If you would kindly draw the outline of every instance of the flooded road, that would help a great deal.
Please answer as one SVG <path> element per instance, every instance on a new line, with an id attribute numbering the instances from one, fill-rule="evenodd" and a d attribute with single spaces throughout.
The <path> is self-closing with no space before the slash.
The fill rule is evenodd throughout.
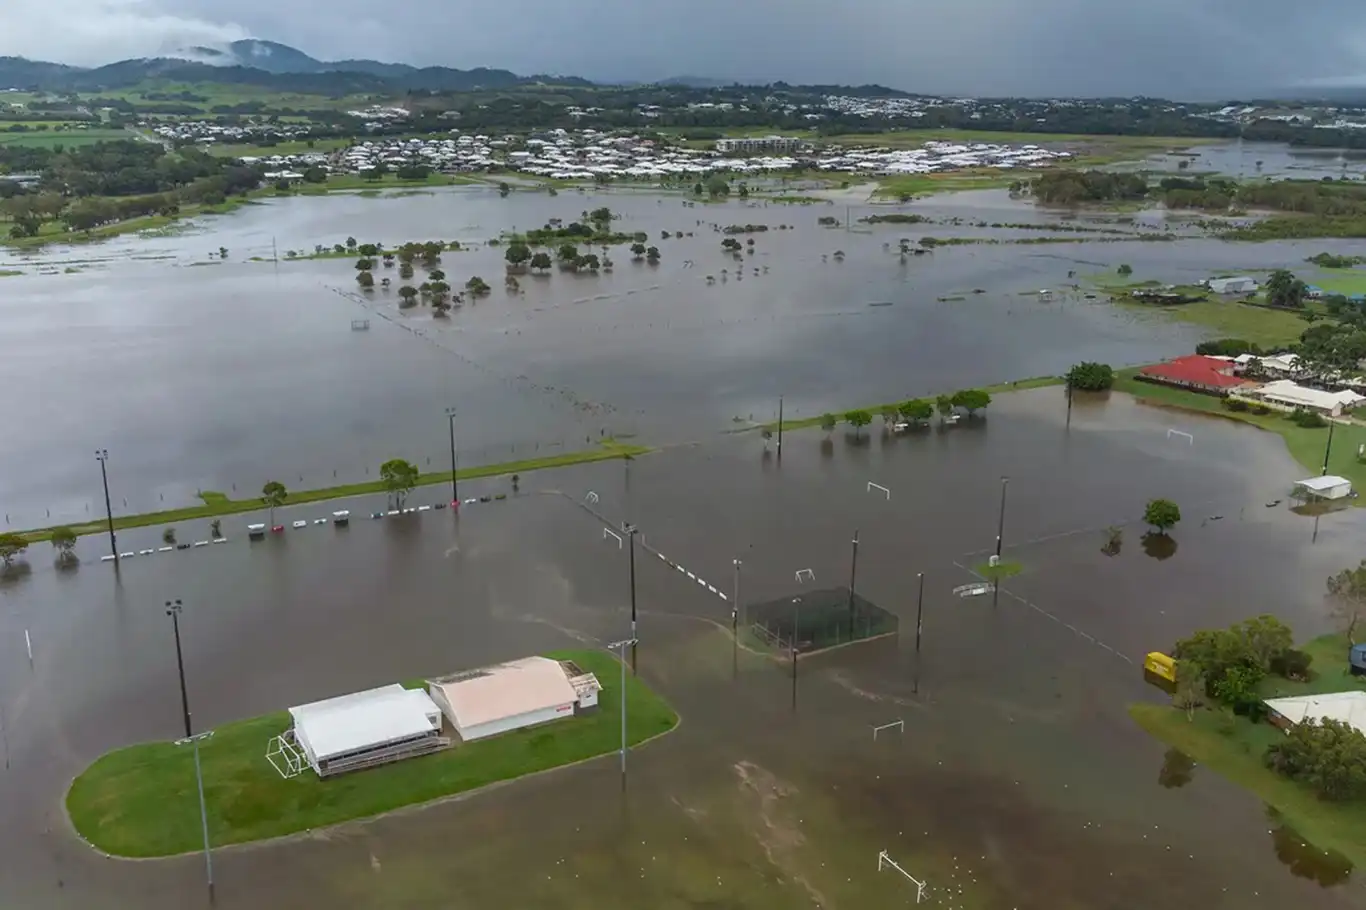
<path id="1" fill-rule="evenodd" d="M 1359 558 L 1360 511 L 1325 516 L 1311 544 L 1312 521 L 1266 505 L 1302 474 L 1277 438 L 1245 427 L 1142 407 L 1121 396 L 1075 408 L 1069 431 L 1060 390 L 1040 389 L 999 398 L 983 422 L 905 437 L 787 434 L 781 463 L 750 433 L 639 458 L 528 475 L 516 497 L 449 511 L 293 531 L 253 545 L 239 539 L 248 515 L 224 520 L 229 543 L 109 565 L 90 562 L 99 542 L 82 540 L 82 568 L 58 574 L 35 549 L 31 575 L 0 587 L 0 697 L 6 710 L 9 768 L 0 774 L 0 905 L 31 907 L 185 908 L 203 900 L 201 857 L 134 863 L 99 858 L 68 832 L 60 803 L 69 779 L 107 748 L 176 734 L 180 722 L 174 650 L 162 601 L 180 597 L 190 703 L 199 727 L 380 683 L 620 637 L 628 627 L 627 559 L 591 513 L 636 523 L 641 673 L 680 710 L 680 729 L 630 755 L 626 796 L 611 758 L 431 807 L 279 843 L 220 851 L 215 858 L 219 907 L 488 907 L 866 907 L 914 901 L 904 878 L 876 870 L 879 850 L 928 882 L 937 907 L 1142 908 L 1183 900 L 1205 908 L 1361 906 L 1359 882 L 1335 873 L 1331 889 L 1291 871 L 1303 862 L 1248 795 L 1196 767 L 1183 787 L 1164 786 L 1165 751 L 1126 718 L 1126 703 L 1158 696 L 1140 682 L 1141 654 L 1193 629 L 1274 611 L 1305 637 L 1323 630 L 1322 578 Z M 802 659 L 794 692 L 787 665 L 731 649 L 728 604 L 706 586 L 733 591 L 733 559 L 741 559 L 741 604 L 801 595 L 796 569 L 810 569 L 818 587 L 846 582 L 852 532 L 860 532 L 856 590 L 902 619 L 900 636 Z M 953 596 L 994 542 L 1002 474 L 1010 477 L 1005 526 L 1006 555 L 1025 566 L 998 600 Z M 1160 494 L 1182 504 L 1176 554 L 1153 560 L 1139 544 L 1142 502 Z M 914 655 L 915 578 L 927 575 L 922 651 Z M 1099 552 L 1111 525 L 1128 534 L 1117 557 Z M 281 521 L 326 515 L 322 504 L 282 509 Z M 466 495 L 510 491 L 506 479 L 472 483 Z M 154 546 L 157 528 L 125 532 L 131 547 Z M 871 728 L 896 719 L 905 731 L 873 738 Z M 664 564 L 659 552 L 705 581 L 702 585 Z M 24 655 L 23 629 L 36 645 L 32 668 Z M 1193 433 L 1194 443 L 1169 440 L 1169 428 Z"/>
<path id="2" fill-rule="evenodd" d="M 108 448 L 113 508 L 120 515 L 193 504 L 199 490 L 247 496 L 272 479 L 296 490 L 366 480 L 391 456 L 438 470 L 449 460 L 445 408 L 456 407 L 462 464 L 501 462 L 584 448 L 609 435 L 657 444 L 706 439 L 738 423 L 773 419 L 781 395 L 792 417 L 1062 371 L 1082 356 L 1122 366 L 1188 352 L 1201 334 L 1193 326 L 1143 320 L 1079 295 L 1037 295 L 1128 262 L 1140 274 L 1189 283 L 1214 272 L 1296 261 L 1331 244 L 1153 243 L 1126 239 L 1151 227 L 1041 212 L 994 190 L 919 201 L 905 208 L 932 223 L 867 225 L 857 219 L 898 207 L 728 203 L 691 205 L 681 196 L 623 192 L 546 194 L 466 187 L 449 190 L 267 200 L 169 237 L 123 237 L 101 244 L 0 257 L 25 273 L 0 286 L 0 379 L 14 389 L 8 432 L 0 441 L 0 526 L 16 529 L 87 520 L 103 511 L 94 449 Z M 350 259 L 255 263 L 248 258 L 344 241 L 348 235 L 387 243 L 433 237 L 479 246 L 445 255 L 441 266 L 456 287 L 478 274 L 496 288 L 439 320 L 425 306 L 400 309 L 394 291 L 358 294 Z M 619 214 L 614 230 L 643 230 L 662 253 L 661 265 L 637 263 L 619 246 L 611 274 L 523 276 L 518 295 L 503 290 L 503 250 L 484 241 L 558 217 L 567 222 L 602 204 Z M 933 254 L 900 257 L 898 241 L 959 236 L 1038 238 L 1040 231 L 974 227 L 980 222 L 1081 227 L 1118 233 L 1061 235 L 1062 244 L 940 246 Z M 756 245 L 738 261 L 720 249 L 720 226 L 766 224 L 770 231 L 735 235 Z M 833 229 L 815 223 L 827 213 L 842 223 Z"/>

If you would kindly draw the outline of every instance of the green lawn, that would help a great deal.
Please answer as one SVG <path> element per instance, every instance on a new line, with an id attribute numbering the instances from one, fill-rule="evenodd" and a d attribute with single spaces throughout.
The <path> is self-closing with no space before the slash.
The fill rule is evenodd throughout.
<path id="1" fill-rule="evenodd" d="M 124 140 L 134 138 L 132 134 L 121 129 L 88 129 L 83 130 L 16 133 L 0 132 L 0 145 L 39 147 L 49 147 L 57 145 L 73 145 L 90 144 L 103 141 Z"/>
<path id="2" fill-rule="evenodd" d="M 1326 291 L 1349 295 L 1366 293 L 1366 269 L 1326 269 L 1320 271 L 1317 275 L 1306 279 L 1308 283 L 1314 284 L 1322 288 Z"/>
<path id="3" fill-rule="evenodd" d="M 887 197 L 918 196 L 978 189 L 995 189 L 1007 187 L 1013 182 L 1030 178 L 1031 174 L 1026 172 L 976 171 L 960 171 L 940 174 L 913 174 L 874 178 L 879 186 L 876 195 Z"/>
<path id="4" fill-rule="evenodd" d="M 268 740 L 290 727 L 287 711 L 222 725 L 200 749 L 211 842 L 216 846 L 262 840 L 370 816 L 614 752 L 620 745 L 620 663 L 608 652 L 574 650 L 546 655 L 572 661 L 597 676 L 603 687 L 597 712 L 450 748 L 438 753 L 322 780 L 309 770 L 291 780 L 281 778 L 264 756 Z M 203 846 L 191 749 L 160 741 L 133 746 L 105 754 L 76 778 L 66 796 L 66 807 L 76 831 L 96 847 L 114 855 L 130 857 L 167 856 L 199 850 Z M 634 745 L 672 730 L 679 720 L 672 708 L 637 677 L 627 675 L 628 742 Z"/>
<path id="5" fill-rule="evenodd" d="M 1158 384 L 1140 381 L 1135 378 L 1138 368 L 1117 371 L 1114 389 L 1155 404 L 1213 415 L 1250 424 L 1280 435 L 1285 441 L 1288 451 L 1305 469 L 1307 475 L 1317 475 L 1321 472 L 1328 439 L 1328 428 L 1306 429 L 1295 425 L 1282 414 L 1258 415 L 1246 412 L 1234 413 L 1225 409 L 1220 398 Z M 1356 460 L 1357 447 L 1366 443 L 1366 426 L 1338 423 L 1333 430 L 1332 448 L 1329 458 L 1329 473 L 1345 477 L 1358 489 L 1366 488 L 1366 466 Z M 1362 504 L 1361 499 L 1354 499 L 1352 504 Z"/>
<path id="6" fill-rule="evenodd" d="M 1240 302 L 1212 299 L 1170 306 L 1159 306 L 1143 303 L 1124 296 L 1116 296 L 1113 301 L 1130 311 L 1150 314 L 1155 318 L 1167 318 L 1188 322 L 1209 328 L 1215 337 L 1229 337 L 1245 339 L 1267 349 L 1277 349 L 1298 342 L 1300 336 L 1309 325 L 1296 313 L 1245 304 Z"/>
<path id="7" fill-rule="evenodd" d="M 1358 865 L 1366 864 L 1366 804 L 1338 804 L 1322 801 L 1307 788 L 1267 769 L 1262 760 L 1268 746 L 1284 737 L 1282 733 L 1268 723 L 1255 724 L 1221 709 L 1199 709 L 1190 721 L 1184 712 L 1168 706 L 1143 703 L 1130 706 L 1129 713 L 1148 733 L 1186 754 L 1192 760 L 1246 789 L 1277 810 L 1298 834 L 1321 850 L 1336 850 Z M 1263 683 L 1263 694 L 1267 697 L 1340 691 L 1366 685 L 1346 671 L 1347 641 L 1342 635 L 1329 635 L 1312 640 L 1301 647 L 1313 656 L 1314 678 L 1305 684 L 1278 679 Z"/>
<path id="8" fill-rule="evenodd" d="M 314 153 L 325 153 L 349 147 L 354 141 L 346 138 L 321 138 L 321 139 L 297 141 L 283 141 L 271 146 L 264 146 L 248 144 L 212 144 L 205 148 L 210 154 L 223 157 L 269 157 L 279 155 L 296 155 Z"/>
<path id="9" fill-rule="evenodd" d="M 527 473 L 534 471 L 614 459 L 635 457 L 652 451 L 646 447 L 607 441 L 597 448 L 532 459 L 463 468 L 457 472 L 458 479 L 474 479 L 493 476 Z M 141 527 L 255 511 L 267 507 L 259 498 L 231 499 L 221 492 L 205 491 L 200 494 L 204 504 L 177 509 L 115 517 L 115 529 Z M 289 491 L 286 505 L 290 505 L 385 492 L 382 482 L 378 480 L 311 490 Z M 416 484 L 421 486 L 451 482 L 450 470 L 421 473 Z M 108 524 L 102 520 L 71 526 L 78 535 L 105 532 Z M 19 532 L 29 540 L 35 542 L 51 539 L 51 528 Z"/>

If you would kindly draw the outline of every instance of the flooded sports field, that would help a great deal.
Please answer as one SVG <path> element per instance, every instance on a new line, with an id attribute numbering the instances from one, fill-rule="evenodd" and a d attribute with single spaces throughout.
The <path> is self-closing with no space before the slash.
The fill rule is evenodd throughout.
<path id="1" fill-rule="evenodd" d="M 441 190 L 269 199 L 224 216 L 200 219 L 169 236 L 128 236 L 96 244 L 0 254 L 0 268 L 20 271 L 0 284 L 0 378 L 12 388 L 11 431 L 0 442 L 0 527 L 19 529 L 97 518 L 103 505 L 94 450 L 107 448 L 113 511 L 128 514 L 194 504 L 201 490 L 248 496 L 271 479 L 297 490 L 373 479 L 381 461 L 398 456 L 437 471 L 449 460 L 446 408 L 455 408 L 461 464 L 495 463 L 581 449 L 609 436 L 657 445 L 711 439 L 728 429 L 775 418 L 780 395 L 790 417 L 1061 372 L 1082 357 L 1124 366 L 1188 352 L 1201 335 L 1194 326 L 1141 319 L 1079 294 L 1041 294 L 1130 263 L 1136 274 L 1189 283 L 1217 272 L 1298 262 L 1334 243 L 1239 245 L 1204 239 L 1144 240 L 1164 227 L 1160 215 L 1067 217 L 1012 200 L 1006 190 L 963 193 L 896 206 L 867 204 L 867 189 L 809 205 L 755 200 L 705 204 L 678 194 L 516 190 L 504 199 L 489 186 Z M 661 252 L 657 266 L 633 261 L 626 245 L 611 248 L 612 272 L 521 276 L 516 294 L 504 290 L 504 249 L 487 241 L 560 218 L 566 224 L 603 205 L 614 212 L 613 231 L 642 232 Z M 360 294 L 351 258 L 288 262 L 287 253 L 344 243 L 349 237 L 393 246 L 411 240 L 458 241 L 469 249 L 444 253 L 441 266 L 456 289 L 480 275 L 494 290 L 438 319 L 428 306 L 399 307 L 397 269 L 379 269 L 392 289 Z M 931 237 L 998 241 L 901 254 Z M 930 219 L 916 224 L 867 224 L 862 218 L 897 213 Z M 720 248 L 726 236 L 753 250 L 734 257 Z M 726 235 L 731 225 L 767 226 L 765 231 Z"/>
<path id="2" fill-rule="evenodd" d="M 530 474 L 509 499 L 335 527 L 313 525 L 253 544 L 240 537 L 249 515 L 225 520 L 228 543 L 111 565 L 94 562 L 98 541 L 81 541 L 82 567 L 62 574 L 42 566 L 0 589 L 0 699 L 6 708 L 6 770 L 0 773 L 0 904 L 25 907 L 180 908 L 204 903 L 202 856 L 134 862 L 101 858 L 71 834 L 61 806 L 67 782 L 101 752 L 136 741 L 177 736 L 180 720 L 174 646 L 162 602 L 180 597 L 189 699 L 200 728 L 355 689 L 562 647 L 598 647 L 629 633 L 629 549 L 602 530 L 635 523 L 640 674 L 679 710 L 679 729 L 630 753 L 624 790 L 615 755 L 436 805 L 283 841 L 216 851 L 219 907 L 852 907 L 913 905 L 915 886 L 877 858 L 881 852 L 928 885 L 924 903 L 944 908 L 1360 907 L 1357 876 L 1326 889 L 1281 863 L 1275 826 L 1252 797 L 1199 768 L 1173 787 L 1168 756 L 1126 717 L 1127 703 L 1164 697 L 1141 682 L 1141 655 L 1191 630 L 1274 611 L 1305 636 L 1324 630 L 1323 577 L 1358 559 L 1361 522 L 1356 509 L 1313 520 L 1270 506 L 1302 472 L 1273 435 L 1137 405 L 1122 396 L 1074 407 L 1069 426 L 1062 392 L 1047 388 L 1000 396 L 986 419 L 902 436 L 810 430 L 784 435 L 782 460 L 754 434 L 723 436 L 634 459 Z M 859 595 L 900 618 L 899 635 L 805 656 L 793 663 L 738 649 L 728 632 L 737 580 L 739 609 L 852 582 Z M 954 596 L 994 547 L 1005 475 L 1004 553 L 1023 567 L 996 598 Z M 1174 551 L 1147 552 L 1139 521 L 1144 501 L 1157 495 L 1181 503 Z M 315 519 L 331 505 L 285 507 L 279 519 Z M 503 479 L 469 483 L 469 496 L 512 492 Z M 925 575 L 921 648 L 914 648 L 919 574 Z M 132 547 L 154 547 L 158 529 L 123 532 Z M 1115 526 L 1125 534 L 1118 554 L 1100 552 Z M 377 506 L 361 499 L 347 505 L 359 517 Z"/>

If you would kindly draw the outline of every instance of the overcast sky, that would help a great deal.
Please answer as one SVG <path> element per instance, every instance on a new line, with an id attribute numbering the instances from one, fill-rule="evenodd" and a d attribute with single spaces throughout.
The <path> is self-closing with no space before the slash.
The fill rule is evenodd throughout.
<path id="1" fill-rule="evenodd" d="M 425 65 L 502 67 L 521 73 L 563 73 L 604 80 L 653 79 L 682 75 L 745 80 L 846 83 L 876 82 L 911 91 L 989 95 L 1158 95 L 1177 98 L 1222 97 L 1296 84 L 1366 84 L 1366 4 L 1355 0 L 849 0 L 837 3 L 806 0 L 385 0 L 0 0 L 0 53 L 88 66 L 250 36 L 283 42 L 321 59 L 360 57 Z"/>

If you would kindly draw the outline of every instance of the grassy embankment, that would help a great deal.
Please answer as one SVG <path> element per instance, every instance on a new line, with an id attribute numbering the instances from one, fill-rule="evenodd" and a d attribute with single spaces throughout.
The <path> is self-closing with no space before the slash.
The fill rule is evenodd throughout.
<path id="1" fill-rule="evenodd" d="M 549 657 L 571 660 L 598 678 L 603 687 L 596 712 L 453 747 L 437 753 L 323 780 L 307 769 L 295 779 L 282 779 L 264 756 L 267 741 L 291 726 L 287 711 L 221 725 L 200 749 L 211 842 L 216 846 L 262 840 L 375 815 L 614 752 L 620 748 L 620 667 L 615 657 L 603 651 L 552 651 Z M 130 857 L 169 856 L 202 848 L 192 750 L 162 741 L 137 745 L 105 754 L 73 781 L 65 802 L 75 830 L 96 847 L 114 855 Z M 679 719 L 671 707 L 637 677 L 627 675 L 628 742 L 633 746 L 674 729 Z"/>
<path id="2" fill-rule="evenodd" d="M 1311 790 L 1266 768 L 1263 759 L 1267 746 L 1284 737 L 1278 729 L 1266 723 L 1255 724 L 1223 709 L 1199 709 L 1190 721 L 1183 711 L 1164 705 L 1145 703 L 1129 706 L 1131 717 L 1150 734 L 1177 749 L 1196 762 L 1248 790 L 1275 809 L 1298 834 L 1321 850 L 1336 850 L 1358 866 L 1366 865 L 1366 804 L 1333 804 L 1319 799 Z M 1330 635 L 1309 641 L 1302 649 L 1313 656 L 1314 678 L 1305 684 L 1270 678 L 1262 684 L 1265 698 L 1366 688 L 1362 677 L 1352 677 L 1346 667 L 1347 642 L 1344 636 Z"/>
<path id="3" fill-rule="evenodd" d="M 469 480 L 494 476 L 529 473 L 533 471 L 643 455 L 652 451 L 647 447 L 609 441 L 594 449 L 518 461 L 463 468 L 457 472 L 458 479 Z M 221 492 L 205 491 L 200 493 L 202 505 L 133 515 L 115 516 L 115 529 L 143 527 L 197 519 L 206 519 L 264 509 L 265 505 L 259 498 L 231 499 Z M 289 490 L 286 506 L 385 492 L 382 482 L 377 480 L 310 490 Z M 416 485 L 423 486 L 450 482 L 450 471 L 435 471 L 420 474 Z M 108 528 L 105 521 L 94 521 L 71 526 L 78 535 L 104 532 Z M 51 528 L 21 532 L 26 539 L 36 542 L 50 539 Z"/>
<path id="4" fill-rule="evenodd" d="M 1063 378 L 1046 376 L 1026 379 L 983 387 L 988 394 L 995 395 L 1013 391 L 1019 391 L 1063 384 Z M 823 414 L 807 417 L 786 419 L 782 420 L 782 428 L 785 432 L 820 426 Z M 904 401 L 860 407 L 876 417 L 884 407 L 894 407 L 905 402 Z M 745 427 L 733 432 L 745 432 L 757 429 L 766 429 L 776 432 L 778 428 L 778 421 Z M 833 412 L 839 421 L 843 422 L 846 411 Z M 930 394 L 931 401 L 936 396 Z"/>

